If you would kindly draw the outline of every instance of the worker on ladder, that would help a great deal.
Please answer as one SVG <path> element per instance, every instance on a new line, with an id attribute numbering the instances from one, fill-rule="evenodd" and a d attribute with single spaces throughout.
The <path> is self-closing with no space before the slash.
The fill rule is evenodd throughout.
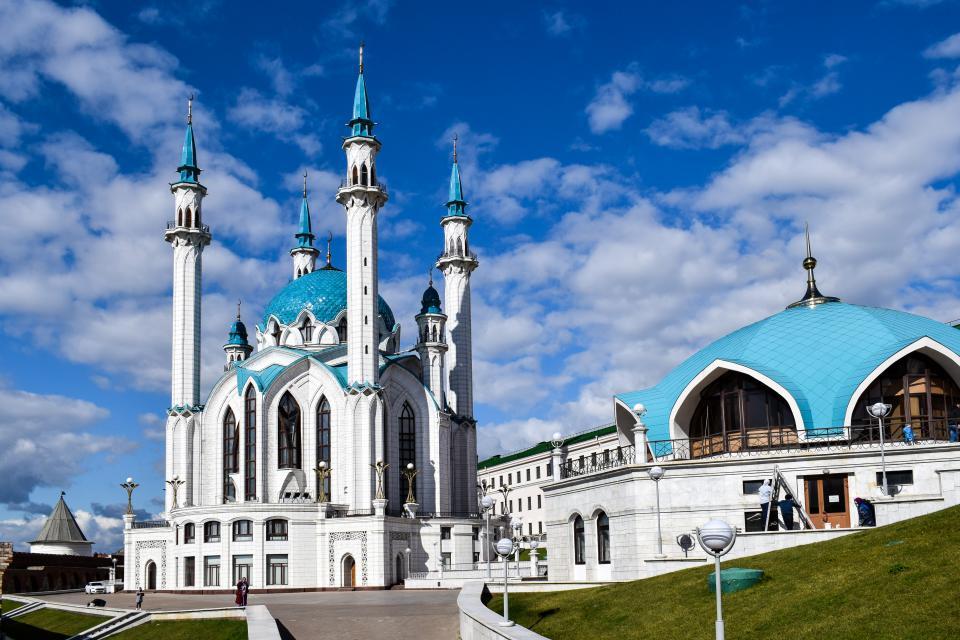
<path id="1" fill-rule="evenodd" d="M 770 511 L 773 495 L 773 488 L 769 479 L 765 479 L 758 492 L 761 510 L 761 521 L 763 522 L 764 530 L 769 530 L 769 521 Z"/>

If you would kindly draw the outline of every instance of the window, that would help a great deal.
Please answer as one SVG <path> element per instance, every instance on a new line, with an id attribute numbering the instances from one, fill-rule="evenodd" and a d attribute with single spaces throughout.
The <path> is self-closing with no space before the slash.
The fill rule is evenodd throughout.
<path id="1" fill-rule="evenodd" d="M 584 455 L 580 455 L 578 460 L 579 464 L 579 469 L 584 471 L 585 467 L 585 457 Z"/>
<path id="2" fill-rule="evenodd" d="M 195 586 L 195 557 L 189 556 L 184 558 L 184 586 L 189 587 Z"/>
<path id="3" fill-rule="evenodd" d="M 300 407 L 289 391 L 282 396 L 278 406 L 278 434 L 279 468 L 301 468 L 300 437 L 301 428 Z"/>
<path id="4" fill-rule="evenodd" d="M 479 536 L 480 528 L 478 527 L 472 527 L 472 539 L 473 541 L 477 541 L 479 540 Z"/>
<path id="5" fill-rule="evenodd" d="M 513 500 L 510 500 L 509 503 L 509 512 L 513 513 Z"/>
<path id="6" fill-rule="evenodd" d="M 313 338 L 314 327 L 309 318 L 305 318 L 303 322 L 300 330 L 302 338 L 304 343 L 312 342 Z"/>
<path id="7" fill-rule="evenodd" d="M 286 541 L 288 538 L 288 521 L 281 519 L 273 519 L 267 521 L 266 524 L 267 530 L 266 537 L 268 541 Z"/>
<path id="8" fill-rule="evenodd" d="M 762 532 L 764 529 L 762 515 L 762 511 L 757 510 L 753 511 L 744 511 L 744 532 Z M 778 527 L 778 519 L 775 513 L 771 513 L 770 518 L 770 530 L 776 530 Z"/>
<path id="9" fill-rule="evenodd" d="M 541 479 L 541 470 L 539 464 L 536 468 L 535 472 L 535 476 L 537 480 Z"/>
<path id="10" fill-rule="evenodd" d="M 523 508 L 523 499 L 518 497 L 517 502 L 517 506 L 518 512 L 522 512 Z"/>
<path id="11" fill-rule="evenodd" d="M 499 478 L 499 486 L 504 486 L 504 482 L 503 475 L 500 475 Z"/>
<path id="12" fill-rule="evenodd" d="M 576 564 L 580 565 L 585 564 L 585 532 L 584 523 L 582 517 L 577 515 L 573 522 L 574 559 Z"/>
<path id="13" fill-rule="evenodd" d="M 229 474 L 239 471 L 239 435 L 237 422 L 232 409 L 228 408 L 223 423 L 223 499 L 224 503 L 236 501 L 236 491 Z"/>
<path id="14" fill-rule="evenodd" d="M 216 521 L 212 521 L 204 523 L 204 542 L 211 543 L 220 542 L 220 523 Z"/>
<path id="15" fill-rule="evenodd" d="M 232 583 L 235 584 L 240 581 L 241 578 L 245 578 L 250 582 L 253 560 L 253 555 L 233 555 L 233 578 Z"/>
<path id="16" fill-rule="evenodd" d="M 195 542 L 195 525 L 192 523 L 186 523 L 184 526 L 184 544 L 189 544 Z"/>
<path id="17" fill-rule="evenodd" d="M 249 541 L 253 539 L 252 524 L 252 520 L 239 520 L 232 523 L 232 537 L 233 541 Z"/>
<path id="18" fill-rule="evenodd" d="M 359 184 L 359 180 L 357 167 L 355 166 L 354 165 L 352 172 L 352 184 L 354 185 Z"/>
<path id="19" fill-rule="evenodd" d="M 288 584 L 288 556 L 285 554 L 280 555 L 276 554 L 267 555 L 267 585 L 284 585 Z"/>
<path id="20" fill-rule="evenodd" d="M 452 564 L 452 556 L 451 552 L 441 552 L 441 560 L 442 564 L 445 569 L 449 569 Z"/>
<path id="21" fill-rule="evenodd" d="M 475 551 L 474 553 L 473 551 L 473 563 L 475 564 L 480 562 L 480 552 Z"/>
<path id="22" fill-rule="evenodd" d="M 528 481 L 528 483 L 531 479 L 531 472 L 529 468 L 527 469 L 526 470 L 526 481 Z"/>
<path id="23" fill-rule="evenodd" d="M 743 495 L 753 495 L 758 494 L 759 488 L 763 485 L 764 480 L 746 480 L 742 482 L 743 488 Z"/>
<path id="24" fill-rule="evenodd" d="M 537 507 L 538 509 L 542 508 L 542 495 L 537 495 Z"/>
<path id="25" fill-rule="evenodd" d="M 247 501 L 256 500 L 256 453 L 257 449 L 256 442 L 256 393 L 252 384 L 247 389 L 244 402 L 245 414 L 245 459 L 244 494 Z"/>
<path id="26" fill-rule="evenodd" d="M 598 562 L 601 564 L 609 564 L 611 560 L 609 522 L 608 517 L 604 512 L 600 512 L 597 517 L 597 530 Z"/>
<path id="27" fill-rule="evenodd" d="M 220 556 L 206 556 L 204 559 L 204 586 L 220 586 Z"/>
<path id="28" fill-rule="evenodd" d="M 548 462 L 546 466 L 546 474 L 548 477 L 552 477 L 553 473 L 553 471 L 552 462 Z"/>
<path id="29" fill-rule="evenodd" d="M 361 166 L 360 176 L 361 184 L 365 186 L 369 185 L 368 174 L 368 170 L 365 164 Z"/>
<path id="30" fill-rule="evenodd" d="M 440 530 L 441 535 L 440 536 L 441 540 L 447 540 L 451 539 L 451 527 L 447 526 L 442 526 Z"/>
<path id="31" fill-rule="evenodd" d="M 894 470 L 886 472 L 887 480 L 887 485 L 913 485 L 913 474 L 912 470 Z M 882 487 L 883 479 L 883 472 L 877 472 L 876 477 L 877 485 Z"/>
<path id="32" fill-rule="evenodd" d="M 399 460 L 401 469 L 405 469 L 410 462 L 416 465 L 416 453 L 415 416 L 408 402 L 404 402 L 399 419 Z M 403 495 L 405 501 L 409 490 L 406 477 L 403 477 L 402 485 Z M 413 495 L 416 496 L 416 479 L 414 479 L 413 490 Z"/>
<path id="33" fill-rule="evenodd" d="M 347 340 L 347 321 L 346 316 L 340 320 L 337 326 L 337 331 L 338 339 L 340 343 L 345 343 Z"/>
<path id="34" fill-rule="evenodd" d="M 280 345 L 281 343 L 282 331 L 279 324 L 274 324 L 273 330 L 271 334 L 274 340 L 276 345 Z"/>
<path id="35" fill-rule="evenodd" d="M 590 463 L 592 467 L 596 467 L 597 465 L 597 453 L 593 451 L 590 458 L 591 462 Z"/>
<path id="36" fill-rule="evenodd" d="M 533 527 L 532 522 L 529 522 L 528 525 L 528 532 L 531 536 L 533 533 Z"/>
<path id="37" fill-rule="evenodd" d="M 325 462 L 329 470 L 331 466 L 331 413 L 329 403 L 325 397 L 322 397 L 317 409 L 316 421 L 316 425 L 317 432 L 316 437 L 317 449 L 316 454 L 317 464 L 321 461 Z M 325 495 L 327 500 L 331 500 L 331 477 L 328 472 L 324 480 L 323 490 L 321 493 L 320 480 L 319 475 L 316 480 L 317 484 L 317 496 Z"/>
<path id="38" fill-rule="evenodd" d="M 539 523 L 538 521 L 538 533 L 541 534 L 543 533 L 543 524 L 541 520 Z"/>

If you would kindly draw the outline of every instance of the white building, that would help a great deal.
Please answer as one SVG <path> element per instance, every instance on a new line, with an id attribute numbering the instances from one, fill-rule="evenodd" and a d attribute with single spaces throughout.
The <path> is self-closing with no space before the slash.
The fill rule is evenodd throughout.
<path id="1" fill-rule="evenodd" d="M 847 304 L 820 294 L 812 275 L 816 262 L 809 253 L 803 263 L 808 273 L 806 296 L 783 311 L 725 336 L 688 358 L 653 388 L 614 396 L 616 437 L 627 454 L 613 463 L 564 466 L 560 476 L 543 486 L 550 581 L 599 581 L 636 579 L 706 562 L 705 554 L 695 547 L 687 558 L 676 540 L 712 518 L 721 518 L 741 530 L 730 559 L 847 534 L 859 527 L 857 497 L 873 502 L 876 524 L 881 525 L 960 504 L 960 446 L 957 429 L 960 411 L 960 331 L 951 326 L 905 312 Z M 764 531 L 757 489 L 766 478 L 780 485 L 775 501 L 791 490 L 806 516 L 797 511 L 790 531 L 775 502 L 771 514 L 775 531 Z M 892 406 L 881 430 L 865 408 L 879 401 Z M 665 472 L 657 484 L 648 472 L 657 465 Z M 884 469 L 889 489 L 883 492 Z"/>
<path id="2" fill-rule="evenodd" d="M 396 583 L 409 571 L 421 571 L 441 561 L 453 563 L 473 562 L 477 555 L 476 426 L 473 414 L 470 296 L 470 275 L 479 263 L 468 242 L 469 225 L 455 151 L 441 255 L 435 264 L 445 278 L 445 312 L 431 280 L 423 296 L 415 349 L 399 352 L 400 327 L 386 301 L 378 295 L 377 215 L 389 198 L 375 167 L 381 144 L 375 136 L 365 85 L 362 52 L 349 135 L 344 140 L 345 178 L 335 197 L 347 214 L 345 272 L 333 266 L 328 245 L 326 264 L 319 267 L 305 188 L 295 246 L 291 250 L 293 279 L 272 299 L 256 329 L 256 354 L 238 314 L 225 345 L 226 369 L 205 400 L 200 399 L 200 322 L 202 253 L 211 240 L 211 229 L 204 223 L 206 190 L 200 181 L 191 115 L 188 119 L 178 179 L 173 185 L 175 219 L 168 224 L 165 237 L 174 252 L 172 394 L 166 429 L 166 519 L 159 522 L 125 522 L 126 589 L 206 590 L 230 587 L 245 575 L 253 589 L 383 587 Z M 407 471 L 417 473 L 409 488 Z"/>

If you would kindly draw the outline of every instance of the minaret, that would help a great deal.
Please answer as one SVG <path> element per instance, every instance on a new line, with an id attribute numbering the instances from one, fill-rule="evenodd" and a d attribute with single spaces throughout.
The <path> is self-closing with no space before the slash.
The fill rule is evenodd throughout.
<path id="1" fill-rule="evenodd" d="M 382 144 L 373 136 L 373 128 L 363 72 L 363 47 L 361 43 L 359 71 L 353 107 L 353 117 L 348 123 L 351 132 L 342 145 L 347 161 L 347 178 L 337 193 L 337 201 L 345 207 L 347 219 L 346 231 L 347 265 L 347 370 L 348 384 L 362 387 L 378 385 L 379 374 L 378 287 L 378 264 L 377 214 L 387 199 L 386 189 L 377 182 L 375 160 Z"/>
<path id="2" fill-rule="evenodd" d="M 433 286 L 432 273 L 431 269 L 429 284 L 422 297 L 420 313 L 415 317 L 418 327 L 418 340 L 415 347 L 420 357 L 423 383 L 427 386 L 440 406 L 445 406 L 444 358 L 447 351 L 445 328 L 447 316 L 442 313 L 440 295 Z"/>
<path id="3" fill-rule="evenodd" d="M 223 346 L 227 359 L 223 369 L 227 371 L 232 368 L 234 364 L 247 359 L 252 352 L 253 348 L 249 343 L 247 330 L 244 324 L 241 320 L 240 309 L 241 304 L 238 300 L 236 319 L 230 328 L 227 343 Z"/>
<path id="4" fill-rule="evenodd" d="M 315 237 L 313 233 L 307 197 L 307 175 L 306 170 L 303 175 L 303 193 L 300 211 L 298 231 L 296 235 L 297 245 L 289 251 L 293 259 L 293 278 L 296 279 L 314 271 L 319 252 L 314 246 Z"/>
<path id="5" fill-rule="evenodd" d="M 197 165 L 197 155 L 192 124 L 192 95 L 188 103 L 187 125 L 180 163 L 178 181 L 169 185 L 175 199 L 175 219 L 167 224 L 165 239 L 173 247 L 173 330 L 171 407 L 195 408 L 200 402 L 200 356 L 202 251 L 211 241 L 209 226 L 202 224 L 202 202 L 207 190 L 199 181 L 200 170 Z"/>
<path id="6" fill-rule="evenodd" d="M 446 325 L 449 354 L 446 359 L 447 369 L 447 402 L 453 413 L 452 419 L 454 426 L 451 455 L 454 478 L 453 507 L 455 511 L 470 512 L 477 510 L 475 489 L 476 479 L 476 435 L 473 408 L 471 313 L 470 276 L 479 264 L 476 255 L 469 249 L 468 232 L 473 220 L 465 213 L 467 204 L 464 200 L 457 155 L 457 142 L 455 138 L 446 215 L 441 220 L 444 236 L 444 249 L 435 266 L 444 274 L 444 305 L 449 319 Z"/>

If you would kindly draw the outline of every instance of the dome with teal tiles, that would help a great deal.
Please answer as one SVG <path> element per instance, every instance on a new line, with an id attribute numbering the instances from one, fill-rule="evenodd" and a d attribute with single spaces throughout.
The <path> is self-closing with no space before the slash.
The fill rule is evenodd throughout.
<path id="1" fill-rule="evenodd" d="M 433 286 L 432 277 L 430 282 L 422 297 L 420 314 L 430 313 L 442 314 L 440 296 L 438 292 Z"/>
<path id="2" fill-rule="evenodd" d="M 332 324 L 339 314 L 347 308 L 347 277 L 345 272 L 332 268 L 323 268 L 302 276 L 290 282 L 270 301 L 265 310 L 260 330 L 265 330 L 271 317 L 275 317 L 282 325 L 289 325 L 294 323 L 303 309 L 309 310 L 319 322 Z M 387 331 L 392 331 L 396 323 L 394 314 L 382 297 L 378 296 L 378 311 L 386 326 Z"/>
<path id="3" fill-rule="evenodd" d="M 909 346 L 926 338 L 923 344 L 938 343 L 934 347 L 955 361 L 960 361 L 960 330 L 941 322 L 907 312 L 829 301 L 825 303 L 795 306 L 722 337 L 694 354 L 669 373 L 655 386 L 645 390 L 616 394 L 616 399 L 630 409 L 640 402 L 648 410 L 644 419 L 651 440 L 662 440 L 680 436 L 670 434 L 670 417 L 686 388 L 718 360 L 753 371 L 771 380 L 787 392 L 795 402 L 805 428 L 824 428 L 845 425 L 847 410 L 860 384 L 883 363 Z"/>
<path id="4" fill-rule="evenodd" d="M 248 333 L 244 324 L 238 317 L 232 324 L 229 331 L 227 345 L 249 346 L 248 339 Z"/>

